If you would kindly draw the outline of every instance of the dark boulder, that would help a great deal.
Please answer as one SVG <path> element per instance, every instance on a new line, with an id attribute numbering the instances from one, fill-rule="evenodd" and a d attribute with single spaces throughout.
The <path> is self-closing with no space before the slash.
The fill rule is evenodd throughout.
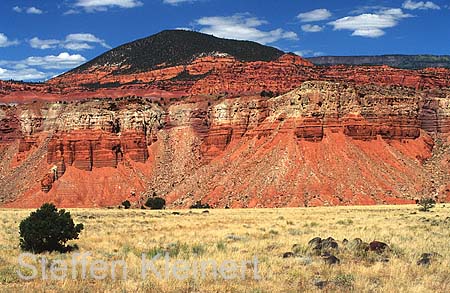
<path id="1" fill-rule="evenodd" d="M 315 247 L 321 244 L 322 240 L 320 237 L 316 237 L 312 239 L 308 242 L 308 246 L 311 248 Z"/>
<path id="2" fill-rule="evenodd" d="M 390 247 L 385 243 L 378 241 L 372 241 L 369 245 L 369 251 L 376 252 L 374 253 L 381 254 L 385 252 L 390 251 Z"/>
<path id="3" fill-rule="evenodd" d="M 361 238 L 354 238 L 350 243 L 349 241 L 349 245 L 353 247 L 356 247 L 362 244 L 363 242 Z"/>
<path id="4" fill-rule="evenodd" d="M 348 241 L 348 245 L 347 245 L 350 249 L 358 251 L 367 251 L 369 248 L 369 244 L 365 242 L 360 238 L 356 238 L 349 242 Z"/>
<path id="5" fill-rule="evenodd" d="M 426 266 L 428 266 L 433 262 L 442 257 L 440 254 L 433 252 L 429 253 L 423 253 L 417 262 L 417 265 Z"/>
<path id="6" fill-rule="evenodd" d="M 338 244 L 333 238 L 329 237 L 321 242 L 321 248 L 322 250 L 333 249 L 338 249 L 339 245 Z"/>
<path id="7" fill-rule="evenodd" d="M 324 252 L 331 250 L 337 250 L 339 246 L 337 242 L 331 237 L 325 238 L 327 239 L 322 239 L 319 237 L 315 237 L 308 242 L 308 246 L 315 254 L 319 255 L 323 253 Z"/>
<path id="8" fill-rule="evenodd" d="M 340 259 L 335 256 L 330 254 L 325 254 L 327 255 L 322 256 L 322 259 L 326 264 L 331 265 L 335 265 L 340 263 Z"/>
<path id="9" fill-rule="evenodd" d="M 314 254 L 319 255 L 320 255 L 322 247 L 322 240 L 320 237 L 316 237 L 312 239 L 308 242 L 308 248 L 313 251 Z"/>

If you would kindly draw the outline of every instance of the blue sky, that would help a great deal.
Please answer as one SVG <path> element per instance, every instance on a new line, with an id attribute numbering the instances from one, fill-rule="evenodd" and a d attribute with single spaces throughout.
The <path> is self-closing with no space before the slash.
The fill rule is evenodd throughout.
<path id="1" fill-rule="evenodd" d="M 252 0 L 71 0 L 49 1 L 27 0 L 1 0 L 0 8 L 0 79 L 33 80 L 44 80 L 68 70 L 118 45 L 153 34 L 165 29 L 184 28 L 200 31 L 222 37 L 253 40 L 305 56 L 334 55 L 373 55 L 399 53 L 404 54 L 429 54 L 450 55 L 450 0 L 421 1 L 411 0 L 374 1 L 370 0 L 317 0 L 313 1 L 295 0 L 262 1 Z"/>

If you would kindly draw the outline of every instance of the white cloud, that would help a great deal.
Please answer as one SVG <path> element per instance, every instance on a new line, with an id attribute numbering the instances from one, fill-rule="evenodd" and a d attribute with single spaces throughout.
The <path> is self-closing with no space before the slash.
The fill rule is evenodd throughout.
<path id="1" fill-rule="evenodd" d="M 94 35 L 89 33 L 77 33 L 75 34 L 70 34 L 66 36 L 66 41 L 69 42 L 84 42 L 101 43 L 101 44 L 105 42 Z"/>
<path id="2" fill-rule="evenodd" d="M 38 69 L 30 68 L 14 70 L 2 68 L 0 66 L 0 80 L 41 80 L 46 79 L 49 75 L 50 74 L 46 73 L 36 70 Z"/>
<path id="3" fill-rule="evenodd" d="M 309 49 L 305 50 L 300 50 L 293 52 L 297 55 L 303 57 L 315 57 L 324 55 L 324 53 L 322 52 L 316 52 L 312 50 L 308 50 Z"/>
<path id="4" fill-rule="evenodd" d="M 321 32 L 324 28 L 323 26 L 307 24 L 301 26 L 302 30 L 306 32 Z"/>
<path id="5" fill-rule="evenodd" d="M 334 26 L 334 30 L 348 30 L 353 31 L 352 36 L 359 36 L 363 37 L 376 38 L 384 35 L 385 33 L 384 29 L 391 28 L 397 26 L 399 21 L 404 18 L 412 16 L 411 15 L 403 13 L 402 9 L 393 8 L 389 9 L 384 9 L 379 11 L 375 13 L 368 13 L 355 16 L 349 16 L 333 21 L 328 24 Z"/>
<path id="6" fill-rule="evenodd" d="M 74 54 L 72 55 L 66 52 L 63 52 L 56 56 L 52 55 L 41 57 L 29 57 L 21 62 L 19 62 L 31 67 L 39 67 L 45 69 L 66 69 L 75 67 L 87 61 L 86 58 L 79 54 Z"/>
<path id="7" fill-rule="evenodd" d="M 247 14 L 237 14 L 225 17 L 218 16 L 212 17 L 204 17 L 197 20 L 195 23 L 203 27 L 199 30 L 207 34 L 211 34 L 219 37 L 242 40 L 249 40 L 265 44 L 276 42 L 282 39 L 297 40 L 298 38 L 297 33 L 290 31 L 286 31 L 280 28 L 269 31 L 264 31 L 257 28 L 267 23 L 266 21 L 253 17 L 246 13 Z"/>
<path id="8" fill-rule="evenodd" d="M 84 9 L 88 12 L 105 11 L 109 8 L 113 7 L 126 8 L 132 8 L 141 6 L 144 4 L 140 1 L 136 0 L 77 0 L 75 4 L 74 4 L 76 7 L 80 7 Z"/>
<path id="9" fill-rule="evenodd" d="M 68 43 L 64 45 L 63 48 L 74 51 L 79 51 L 91 49 L 95 48 L 87 43 Z"/>
<path id="10" fill-rule="evenodd" d="M 190 31 L 194 31 L 193 30 L 192 28 L 184 27 L 178 27 L 174 29 L 179 30 Z"/>
<path id="11" fill-rule="evenodd" d="M 72 55 L 66 52 L 63 52 L 58 55 L 38 56 L 34 56 L 18 61 L 12 61 L 0 60 L 0 79 L 6 80 L 10 79 L 19 80 L 43 80 L 58 74 L 53 71 L 55 70 L 59 71 L 70 69 L 80 65 L 88 60 L 81 55 L 77 54 Z"/>
<path id="12" fill-rule="evenodd" d="M 29 43 L 32 48 L 41 49 L 49 49 L 54 48 L 61 42 L 58 40 L 50 39 L 46 40 L 42 40 L 37 37 L 33 37 L 29 42 Z"/>
<path id="13" fill-rule="evenodd" d="M 163 3 L 171 5 L 176 6 L 183 3 L 192 3 L 196 1 L 197 0 L 163 0 Z"/>
<path id="14" fill-rule="evenodd" d="M 30 7 L 26 9 L 26 13 L 31 14 L 43 14 L 43 11 L 41 9 L 34 7 Z"/>
<path id="15" fill-rule="evenodd" d="M 74 34 L 70 34 L 66 36 L 64 48 L 75 50 L 76 47 L 83 49 L 89 49 L 93 47 L 88 44 L 89 43 L 100 44 L 102 47 L 110 49 L 111 47 L 103 40 L 90 33 L 78 33 Z"/>
<path id="16" fill-rule="evenodd" d="M 352 36 L 358 36 L 372 38 L 377 38 L 382 36 L 385 35 L 385 31 L 382 30 L 377 28 L 364 28 L 356 30 L 352 33 Z"/>
<path id="17" fill-rule="evenodd" d="M 3 47 L 7 47 L 11 46 L 16 45 L 19 43 L 17 40 L 9 40 L 7 36 L 5 34 L 1 33 L 0 34 L 0 48 Z"/>
<path id="18" fill-rule="evenodd" d="M 331 12 L 327 9 L 317 9 L 307 12 L 298 14 L 297 18 L 300 19 L 301 22 L 313 22 L 325 20 L 331 17 L 332 16 Z"/>
<path id="19" fill-rule="evenodd" d="M 411 0 L 408 0 L 404 2 L 402 6 L 404 9 L 415 10 L 417 9 L 422 10 L 427 10 L 429 9 L 438 10 L 441 8 L 438 5 L 430 1 L 423 1 L 415 2 Z"/>
<path id="20" fill-rule="evenodd" d="M 78 51 L 87 49 L 91 49 L 94 47 L 90 44 L 98 44 L 106 48 L 111 48 L 105 41 L 99 38 L 92 34 L 88 33 L 79 33 L 75 34 L 68 34 L 64 40 L 49 39 L 45 40 L 36 37 L 32 38 L 29 43 L 32 48 L 41 49 L 64 48 L 70 50 Z"/>
<path id="21" fill-rule="evenodd" d="M 20 13 L 24 12 L 28 14 L 37 14 L 37 15 L 45 13 L 44 12 L 44 11 L 38 8 L 33 6 L 31 7 L 24 7 L 14 6 L 13 9 L 14 12 Z"/>
<path id="22" fill-rule="evenodd" d="M 359 6 L 348 13 L 352 15 L 357 15 L 366 13 L 370 13 L 376 11 L 380 11 L 388 9 L 390 9 L 390 7 L 383 6 L 379 5 L 368 5 L 364 6 Z"/>

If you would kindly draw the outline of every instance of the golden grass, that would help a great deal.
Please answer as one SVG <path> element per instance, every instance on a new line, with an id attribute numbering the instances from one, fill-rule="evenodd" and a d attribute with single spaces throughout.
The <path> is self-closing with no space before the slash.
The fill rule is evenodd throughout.
<path id="1" fill-rule="evenodd" d="M 450 292 L 450 217 L 450 208 L 439 205 L 431 212 L 419 212 L 416 206 L 325 207 L 321 208 L 211 210 L 208 215 L 199 210 L 181 210 L 179 215 L 173 215 L 171 211 L 84 209 L 71 209 L 75 222 L 84 224 L 85 228 L 76 242 L 82 252 L 93 252 L 89 260 L 98 259 L 107 261 L 124 259 L 128 267 L 127 280 L 112 280 L 110 276 L 105 280 L 99 281 L 91 279 L 82 280 L 80 276 L 75 280 L 55 281 L 38 279 L 31 281 L 22 281 L 16 273 L 20 251 L 18 244 L 18 224 L 29 214 L 30 210 L 0 210 L 0 291 L 5 292 L 207 292 L 350 292 Z M 253 280 L 251 273 L 253 265 L 246 265 L 246 279 L 224 280 L 207 273 L 206 278 L 192 277 L 182 281 L 171 278 L 162 281 L 152 276 L 141 279 L 141 254 L 146 253 L 149 259 L 157 253 L 169 250 L 173 259 L 187 260 L 189 264 L 203 260 L 214 260 L 220 263 L 224 260 L 252 260 L 254 256 L 258 257 L 261 280 Z M 338 240 L 360 238 L 368 242 L 376 240 L 388 243 L 392 248 L 388 263 L 377 261 L 378 255 L 357 256 L 351 251 L 343 249 L 336 254 L 341 260 L 341 265 L 328 266 L 317 256 L 308 256 L 307 242 L 315 236 L 332 237 Z M 420 254 L 433 251 L 442 255 L 441 261 L 424 268 L 416 264 Z M 72 253 L 64 255 L 52 253 L 45 256 L 49 259 L 71 260 Z M 296 257 L 282 258 L 282 253 L 292 251 L 293 244 L 298 244 Z M 329 282 L 321 291 L 316 285 L 319 280 Z M 158 267 L 163 265 L 163 261 L 158 261 Z M 120 276 L 120 268 L 116 270 Z"/>

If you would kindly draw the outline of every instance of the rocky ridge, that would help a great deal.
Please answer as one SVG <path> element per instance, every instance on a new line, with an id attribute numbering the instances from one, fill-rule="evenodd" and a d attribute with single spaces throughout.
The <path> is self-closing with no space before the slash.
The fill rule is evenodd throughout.
<path id="1" fill-rule="evenodd" d="M 0 179 L 4 187 L 0 196 L 10 206 L 36 206 L 49 199 L 63 206 L 100 206 L 117 204 L 127 198 L 136 203 L 152 191 L 164 197 L 173 206 L 186 207 L 199 200 L 220 207 L 307 206 L 349 204 L 406 203 L 423 196 L 432 188 L 440 200 L 449 200 L 450 194 L 445 180 L 448 176 L 446 150 L 448 146 L 450 110 L 448 89 L 429 89 L 418 91 L 410 88 L 394 86 L 358 85 L 349 82 L 304 82 L 298 89 L 277 97 L 246 96 L 213 100 L 188 97 L 166 106 L 155 100 L 133 97 L 114 99 L 92 99 L 75 102 L 41 102 L 0 107 L 1 168 Z M 23 188 L 17 190 L 11 183 L 20 175 Z"/>

